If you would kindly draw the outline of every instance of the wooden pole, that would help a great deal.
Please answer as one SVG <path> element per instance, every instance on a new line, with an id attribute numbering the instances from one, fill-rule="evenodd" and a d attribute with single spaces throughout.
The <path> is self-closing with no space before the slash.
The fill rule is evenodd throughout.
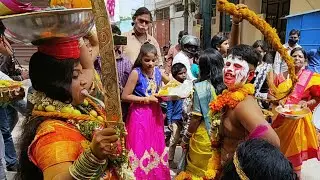
<path id="1" fill-rule="evenodd" d="M 93 13 L 95 17 L 95 23 L 97 31 L 99 41 L 99 45 L 101 60 L 102 77 L 101 78 L 105 91 L 105 97 L 106 95 L 105 102 L 106 110 L 107 114 L 106 119 L 107 122 L 116 121 L 122 121 L 121 107 L 118 83 L 118 77 L 117 72 L 116 61 L 114 52 L 113 37 L 109 16 L 109 14 L 106 8 L 105 0 L 91 0 Z"/>
<path id="2" fill-rule="evenodd" d="M 189 5 L 188 0 L 185 0 L 184 9 L 184 15 L 183 13 L 184 19 L 184 31 L 188 32 L 188 24 L 189 10 L 188 11 Z"/>

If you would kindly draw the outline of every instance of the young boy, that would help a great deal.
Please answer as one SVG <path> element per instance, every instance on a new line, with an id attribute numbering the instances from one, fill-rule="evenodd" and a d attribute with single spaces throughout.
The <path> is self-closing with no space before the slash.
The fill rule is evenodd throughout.
<path id="1" fill-rule="evenodd" d="M 169 149 L 169 166 L 172 170 L 177 168 L 177 164 L 174 162 L 174 158 L 176 146 L 178 143 L 180 139 L 180 134 L 183 128 L 183 100 L 177 100 L 175 101 L 171 101 L 167 102 L 167 117 L 169 129 L 172 131 L 171 135 Z M 185 66 L 181 63 L 177 63 L 172 66 L 172 70 L 171 70 L 173 78 L 175 79 L 181 83 L 183 83 L 187 76 L 187 70 Z"/>

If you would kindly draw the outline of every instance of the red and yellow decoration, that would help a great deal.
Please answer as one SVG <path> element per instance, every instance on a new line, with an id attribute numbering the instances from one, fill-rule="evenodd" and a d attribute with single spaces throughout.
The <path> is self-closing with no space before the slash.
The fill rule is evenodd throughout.
<path id="1" fill-rule="evenodd" d="M 219 133 L 219 129 L 221 122 L 221 113 L 224 109 L 229 108 L 227 109 L 232 109 L 234 108 L 249 95 L 253 95 L 255 91 L 255 88 L 253 84 L 248 83 L 243 86 L 237 90 L 233 91 L 226 90 L 213 101 L 209 104 L 210 107 L 212 120 L 211 139 L 213 149 L 212 152 L 212 156 L 209 161 L 207 168 L 207 170 L 203 179 L 212 180 L 216 178 L 221 169 L 221 141 Z"/>
<path id="2" fill-rule="evenodd" d="M 276 31 L 276 29 L 272 28 L 267 22 L 256 14 L 256 13 L 249 9 L 244 7 L 242 8 L 238 8 L 235 4 L 227 2 L 229 1 L 227 0 L 218 0 L 218 9 L 219 11 L 223 11 L 229 13 L 229 14 L 240 18 L 245 19 L 251 24 L 261 31 L 265 38 L 274 49 L 278 51 L 284 61 L 287 63 L 289 70 L 290 77 L 292 81 L 293 85 L 292 87 L 295 87 L 294 86 L 297 81 L 297 77 L 295 74 L 295 70 L 294 61 L 290 55 L 288 54 L 286 49 L 282 44 L 278 35 Z M 281 99 L 282 99 L 291 93 L 292 89 L 291 87 L 285 94 L 286 95 L 280 98 Z"/>
<path id="3" fill-rule="evenodd" d="M 215 113 L 220 111 L 224 108 L 227 107 L 232 109 L 236 107 L 237 104 L 243 100 L 244 100 L 247 95 L 253 95 L 255 91 L 255 89 L 253 84 L 246 84 L 242 87 L 240 88 L 235 91 L 224 90 L 222 94 L 218 96 L 216 100 L 212 101 L 209 105 L 212 112 Z"/>

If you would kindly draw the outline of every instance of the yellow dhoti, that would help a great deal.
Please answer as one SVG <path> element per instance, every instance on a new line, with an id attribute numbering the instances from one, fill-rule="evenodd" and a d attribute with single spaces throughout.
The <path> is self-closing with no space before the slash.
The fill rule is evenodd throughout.
<path id="1" fill-rule="evenodd" d="M 209 136 L 205 127 L 205 123 L 203 121 L 199 126 L 196 132 L 195 132 L 190 140 L 189 151 L 187 161 L 186 171 L 191 174 L 192 174 L 194 180 L 195 179 L 196 179 L 204 176 L 207 169 L 208 161 L 211 157 L 212 153 L 211 148 L 211 144 Z"/>

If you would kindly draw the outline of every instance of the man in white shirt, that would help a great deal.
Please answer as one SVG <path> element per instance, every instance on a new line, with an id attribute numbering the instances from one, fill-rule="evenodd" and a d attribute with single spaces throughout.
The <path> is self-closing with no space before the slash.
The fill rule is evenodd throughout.
<path id="1" fill-rule="evenodd" d="M 181 63 L 185 65 L 187 69 L 187 75 L 188 75 L 187 79 L 191 80 L 195 80 L 197 78 L 193 76 L 191 70 L 191 65 L 192 65 L 194 60 L 199 56 L 200 45 L 200 41 L 197 37 L 190 35 L 186 35 L 182 37 L 181 41 L 181 45 L 182 51 L 179 52 L 174 58 L 172 64 L 173 65 L 177 63 Z"/>
<path id="2" fill-rule="evenodd" d="M 288 53 L 290 54 L 293 49 L 297 47 L 301 47 L 297 42 L 299 41 L 300 35 L 300 31 L 295 29 L 292 29 L 289 34 L 289 39 L 287 43 L 283 45 L 287 50 Z M 277 74 L 284 73 L 282 74 L 286 77 L 288 74 L 288 67 L 286 63 L 282 59 L 279 53 L 277 52 L 275 57 L 273 67 L 275 74 Z"/>

